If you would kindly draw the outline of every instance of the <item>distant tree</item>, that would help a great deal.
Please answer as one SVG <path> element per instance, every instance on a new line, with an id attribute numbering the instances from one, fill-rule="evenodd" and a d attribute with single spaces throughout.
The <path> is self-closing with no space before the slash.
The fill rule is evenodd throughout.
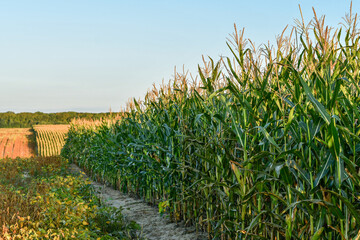
<path id="1" fill-rule="evenodd" d="M 41 124 L 68 124 L 72 119 L 77 118 L 84 118 L 89 120 L 92 119 L 96 120 L 110 115 L 110 113 L 89 113 L 69 112 L 47 113 L 40 112 L 30 113 L 29 112 L 15 113 L 11 111 L 0 113 L 0 128 L 15 128 L 13 127 L 29 128 L 34 125 Z"/>

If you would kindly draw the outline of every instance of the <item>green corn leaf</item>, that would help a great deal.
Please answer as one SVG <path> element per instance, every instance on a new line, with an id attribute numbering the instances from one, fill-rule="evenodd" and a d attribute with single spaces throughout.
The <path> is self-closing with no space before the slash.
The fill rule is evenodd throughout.
<path id="1" fill-rule="evenodd" d="M 240 171 L 236 165 L 234 164 L 236 163 L 230 162 L 232 171 L 234 172 L 237 180 L 239 184 L 242 184 L 241 178 L 240 175 L 241 175 Z"/>
<path id="2" fill-rule="evenodd" d="M 301 83 L 304 89 L 306 95 L 313 105 L 325 122 L 329 125 L 331 121 L 331 117 L 330 116 L 323 105 L 315 98 L 311 92 L 310 88 L 308 86 L 302 78 L 301 76 L 298 76 Z"/>
<path id="3" fill-rule="evenodd" d="M 311 238 L 310 240 L 316 240 L 320 239 L 322 233 L 324 229 L 324 227 L 322 227 L 318 230 L 317 230 Z"/>
<path id="4" fill-rule="evenodd" d="M 336 125 L 335 120 L 336 119 L 332 118 L 332 121 L 330 125 L 331 132 L 333 145 L 334 153 L 335 151 L 336 156 L 339 156 L 340 152 L 340 141 L 338 132 L 336 128 Z"/>
<path id="5" fill-rule="evenodd" d="M 260 130 L 268 141 L 274 146 L 275 146 L 278 151 L 281 151 L 280 147 L 278 145 L 275 141 L 266 130 L 265 128 L 261 126 L 256 126 L 258 127 L 254 127 L 260 129 Z"/>
<path id="6" fill-rule="evenodd" d="M 328 105 L 328 108 L 331 109 L 334 107 L 335 103 L 340 91 L 340 87 L 342 82 L 342 79 L 341 78 L 336 80 L 335 87 L 332 94 L 332 97 Z"/>
<path id="7" fill-rule="evenodd" d="M 355 217 L 358 222 L 360 222 L 360 213 L 354 205 L 347 199 L 338 193 L 331 190 L 324 190 L 334 195 L 340 199 L 348 208 L 348 209 L 354 218 Z"/>
<path id="8" fill-rule="evenodd" d="M 294 115 L 295 107 L 293 107 L 290 111 L 287 123 L 286 123 L 284 131 L 284 134 L 287 134 L 288 129 L 289 129 L 293 119 L 294 119 Z"/>
<path id="9" fill-rule="evenodd" d="M 316 188 L 320 182 L 320 181 L 328 172 L 330 167 L 334 161 L 334 160 L 331 155 L 332 154 L 328 154 L 328 156 L 325 163 L 323 165 L 319 172 L 318 171 L 317 176 L 314 182 L 314 188 Z"/>
<path id="10" fill-rule="evenodd" d="M 296 162 L 292 160 L 291 162 L 290 160 L 290 167 L 295 170 L 297 170 L 294 172 L 293 173 L 296 178 L 299 177 L 295 174 L 296 172 L 296 171 L 300 174 L 302 180 L 306 181 L 309 186 L 311 186 L 310 176 L 309 172 L 306 171 L 299 166 Z"/>

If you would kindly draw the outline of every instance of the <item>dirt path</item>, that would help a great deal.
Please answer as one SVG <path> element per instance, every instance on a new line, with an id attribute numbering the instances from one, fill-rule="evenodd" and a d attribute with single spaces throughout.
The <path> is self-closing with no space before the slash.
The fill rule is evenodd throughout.
<path id="1" fill-rule="evenodd" d="M 142 233 L 145 238 L 151 240 L 203 240 L 207 239 L 206 234 L 197 234 L 194 228 L 186 228 L 180 225 L 181 224 L 172 223 L 164 217 L 160 216 L 157 209 L 145 203 L 141 200 L 133 198 L 116 190 L 93 181 L 92 184 L 98 193 L 100 198 L 105 201 L 108 205 L 116 207 L 123 207 L 123 214 L 130 220 L 136 221 L 140 225 L 142 226 Z M 71 164 L 71 171 L 76 172 L 81 172 L 80 168 L 73 164 Z M 84 174 L 85 177 L 88 177 Z"/>

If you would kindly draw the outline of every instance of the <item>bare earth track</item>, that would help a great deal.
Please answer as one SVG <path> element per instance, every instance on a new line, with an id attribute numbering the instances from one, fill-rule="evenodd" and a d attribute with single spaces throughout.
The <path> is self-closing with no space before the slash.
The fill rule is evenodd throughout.
<path id="1" fill-rule="evenodd" d="M 195 229 L 181 226 L 181 224 L 172 223 L 167 219 L 160 216 L 156 208 L 152 207 L 140 200 L 131 197 L 118 191 L 97 182 L 91 181 L 101 199 L 111 206 L 123 208 L 122 212 L 129 220 L 136 221 L 142 228 L 143 237 L 150 240 L 203 240 L 207 239 L 206 234 L 200 233 L 202 234 L 196 233 Z M 77 173 L 81 173 L 85 178 L 89 178 L 75 164 L 71 164 L 71 171 Z"/>

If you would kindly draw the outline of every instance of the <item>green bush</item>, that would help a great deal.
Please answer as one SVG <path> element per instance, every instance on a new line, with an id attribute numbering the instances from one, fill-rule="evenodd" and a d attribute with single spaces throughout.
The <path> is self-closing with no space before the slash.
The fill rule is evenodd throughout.
<path id="1" fill-rule="evenodd" d="M 103 206 L 94 193 L 92 185 L 81 176 L 70 175 L 67 170 L 68 164 L 56 156 L 49 158 L 21 159 L 4 159 L 0 161 L 0 214 L 0 239 L 98 239 L 119 239 L 123 240 L 140 239 L 139 232 L 139 226 L 135 223 L 126 220 L 119 209 Z"/>

